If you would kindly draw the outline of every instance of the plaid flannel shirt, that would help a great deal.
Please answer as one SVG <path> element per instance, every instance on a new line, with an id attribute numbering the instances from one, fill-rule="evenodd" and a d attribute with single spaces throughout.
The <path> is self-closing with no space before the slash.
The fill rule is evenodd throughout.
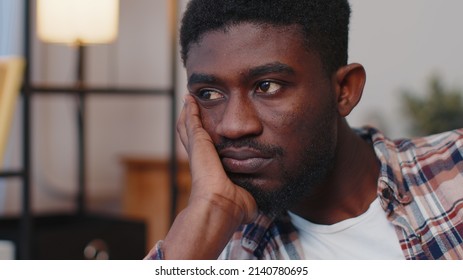
<path id="1" fill-rule="evenodd" d="M 372 142 L 381 165 L 377 193 L 388 219 L 395 227 L 405 259 L 463 259 L 463 129 L 456 130 L 426 137 L 393 141 L 388 139 L 374 128 L 367 127 L 357 131 L 359 135 Z M 298 233 L 291 223 L 288 215 L 273 218 L 260 214 L 253 223 L 240 226 L 222 253 L 219 259 L 303 259 L 302 247 L 298 238 Z M 147 259 L 162 259 L 162 241 L 148 254 Z"/>

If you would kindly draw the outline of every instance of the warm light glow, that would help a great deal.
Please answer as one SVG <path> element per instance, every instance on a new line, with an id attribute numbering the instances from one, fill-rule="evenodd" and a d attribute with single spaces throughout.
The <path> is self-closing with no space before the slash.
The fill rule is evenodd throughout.
<path id="1" fill-rule="evenodd" d="M 107 43 L 113 41 L 117 36 L 119 11 L 119 0 L 37 0 L 37 32 L 40 39 L 47 42 L 57 43 L 82 44 L 90 44 Z"/>

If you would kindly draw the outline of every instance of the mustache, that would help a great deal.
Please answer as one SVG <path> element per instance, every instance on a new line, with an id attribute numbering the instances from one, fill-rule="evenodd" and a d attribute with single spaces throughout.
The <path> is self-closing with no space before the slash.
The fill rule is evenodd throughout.
<path id="1" fill-rule="evenodd" d="M 282 147 L 259 142 L 254 139 L 250 138 L 246 138 L 234 140 L 233 139 L 223 138 L 220 143 L 215 144 L 215 149 L 219 152 L 224 149 L 231 148 L 250 148 L 259 152 L 263 154 L 272 155 L 282 156 L 284 152 Z"/>

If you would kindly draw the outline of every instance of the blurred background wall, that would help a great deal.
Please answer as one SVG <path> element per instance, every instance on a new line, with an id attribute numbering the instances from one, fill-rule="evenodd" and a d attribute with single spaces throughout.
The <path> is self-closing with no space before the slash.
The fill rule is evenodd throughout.
<path id="1" fill-rule="evenodd" d="M 408 120 L 404 117 L 400 95 L 403 88 L 423 92 L 429 78 L 433 73 L 439 73 L 444 82 L 452 86 L 463 88 L 463 74 L 460 69 L 463 40 L 460 29 L 463 24 L 463 19 L 459 14 L 463 9 L 463 2 L 456 0 L 437 1 L 429 0 L 388 1 L 374 0 L 351 0 L 352 16 L 350 42 L 350 62 L 361 62 L 367 70 L 367 82 L 362 101 L 348 119 L 353 127 L 368 124 L 377 126 L 392 137 L 410 136 Z M 124 184 L 124 176 L 120 158 L 125 155 L 148 155 L 167 159 L 169 140 L 169 102 L 167 98 L 146 96 L 90 96 L 87 104 L 87 186 L 90 206 L 97 211 L 119 213 Z M 88 50 L 88 84 L 105 86 L 170 87 L 170 56 L 168 18 L 168 0 L 120 0 L 120 28 L 118 41 L 108 45 L 90 46 Z M 74 113 L 75 102 L 71 96 L 33 96 L 32 101 L 33 152 L 32 159 L 33 208 L 35 212 L 70 211 L 74 208 L 74 198 L 76 191 L 76 135 Z M 73 82 L 75 50 L 65 46 L 41 43 L 34 37 L 33 44 L 34 57 L 32 75 L 34 82 L 41 83 L 68 84 Z M 0 55 L 22 54 L 22 31 L 23 17 L 21 0 L 0 0 Z M 20 183 L 13 180 L 0 180 L 0 214 L 18 214 L 20 207 Z M 19 105 L 4 164 L 13 168 L 21 165 L 20 116 Z M 178 97 L 183 96 L 186 82 L 183 68 L 179 63 L 178 72 Z M 184 8 L 186 0 L 181 0 L 179 7 L 179 14 Z M 186 157 L 180 148 L 179 157 Z"/>
<path id="2" fill-rule="evenodd" d="M 438 75 L 443 83 L 450 88 L 463 89 L 463 74 L 460 65 L 463 60 L 460 50 L 463 46 L 463 38 L 458 31 L 463 22 L 460 12 L 463 7 L 463 2 L 456 0 L 437 1 L 427 0 L 411 0 L 407 1 L 393 0 L 388 1 L 374 0 L 365 1 L 359 0 L 350 0 L 352 8 L 352 15 L 350 39 L 350 61 L 362 63 L 365 67 L 367 72 L 367 81 L 363 97 L 359 105 L 349 118 L 351 125 L 357 126 L 370 123 L 378 126 L 392 138 L 411 136 L 410 121 L 405 115 L 401 95 L 402 91 L 408 89 L 422 95 L 426 92 L 429 80 L 433 75 Z"/>

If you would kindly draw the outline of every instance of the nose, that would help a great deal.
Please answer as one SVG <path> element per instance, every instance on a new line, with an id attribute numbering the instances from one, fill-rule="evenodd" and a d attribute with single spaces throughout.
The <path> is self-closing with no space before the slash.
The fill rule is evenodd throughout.
<path id="1" fill-rule="evenodd" d="M 222 117 L 216 127 L 216 133 L 221 136 L 230 139 L 238 139 L 243 137 L 256 136 L 262 133 L 263 127 L 254 103 L 249 96 L 238 95 L 230 95 L 225 107 Z"/>

